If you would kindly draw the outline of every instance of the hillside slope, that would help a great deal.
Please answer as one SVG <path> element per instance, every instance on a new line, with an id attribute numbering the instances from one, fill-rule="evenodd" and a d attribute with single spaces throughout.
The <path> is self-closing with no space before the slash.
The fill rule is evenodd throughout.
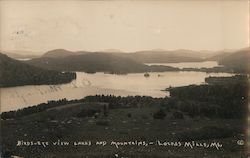
<path id="1" fill-rule="evenodd" d="M 247 48 L 243 49 L 222 58 L 219 60 L 219 64 L 223 65 L 231 69 L 235 72 L 248 72 L 249 74 L 250 58 L 250 48 Z"/>
<path id="2" fill-rule="evenodd" d="M 46 70 L 32 66 L 13 59 L 8 57 L 8 56 L 1 53 L 0 54 L 0 87 L 10 87 L 14 86 L 31 85 L 52 84 L 57 84 L 70 82 L 72 80 L 76 78 L 76 74 L 74 73 L 63 73 L 56 71 Z"/>

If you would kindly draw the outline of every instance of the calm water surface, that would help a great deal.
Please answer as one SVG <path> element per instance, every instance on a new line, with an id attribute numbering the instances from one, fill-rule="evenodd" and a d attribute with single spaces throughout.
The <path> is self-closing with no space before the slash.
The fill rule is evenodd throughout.
<path id="1" fill-rule="evenodd" d="M 207 61 L 203 62 L 189 62 L 173 63 L 144 63 L 147 65 L 160 65 L 169 66 L 181 68 L 211 68 L 219 66 L 217 62 L 215 61 Z"/>
<path id="2" fill-rule="evenodd" d="M 162 90 L 169 87 L 182 86 L 193 84 L 200 84 L 204 83 L 205 77 L 212 76 L 232 76 L 232 74 L 222 73 L 213 73 L 207 74 L 203 72 L 170 72 L 154 73 L 150 73 L 150 77 L 146 78 L 143 73 L 136 73 L 125 75 L 116 75 L 100 73 L 93 74 L 89 74 L 81 72 L 77 72 L 77 79 L 68 84 L 56 85 L 23 86 L 7 88 L 1 88 L 1 111 L 7 111 L 19 109 L 25 107 L 34 105 L 45 102 L 49 100 L 56 100 L 64 98 L 71 99 L 79 99 L 89 95 L 104 94 L 110 94 L 123 96 L 134 95 L 143 95 L 155 97 L 164 97 L 168 95 L 168 93 Z"/>

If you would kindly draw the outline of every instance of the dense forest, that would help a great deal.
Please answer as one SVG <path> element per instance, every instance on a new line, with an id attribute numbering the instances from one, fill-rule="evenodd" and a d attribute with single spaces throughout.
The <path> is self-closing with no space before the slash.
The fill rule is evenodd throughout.
<path id="1" fill-rule="evenodd" d="M 242 118 L 246 116 L 247 111 L 248 95 L 247 96 L 248 90 L 248 80 L 247 76 L 240 76 L 239 75 L 232 77 L 209 77 L 205 79 L 208 84 L 204 85 L 193 85 L 181 87 L 173 88 L 169 88 L 171 98 L 176 98 L 182 102 L 183 102 L 183 105 L 179 105 L 182 110 L 189 113 L 197 114 L 201 114 L 205 116 L 210 116 L 226 118 Z"/>
<path id="2" fill-rule="evenodd" d="M 67 72 L 63 73 L 57 71 L 47 70 L 29 65 L 16 60 L 12 59 L 5 55 L 0 53 L 0 87 L 9 87 L 27 85 L 31 85 L 52 84 L 57 84 L 66 83 L 71 81 L 76 78 L 76 74 Z"/>

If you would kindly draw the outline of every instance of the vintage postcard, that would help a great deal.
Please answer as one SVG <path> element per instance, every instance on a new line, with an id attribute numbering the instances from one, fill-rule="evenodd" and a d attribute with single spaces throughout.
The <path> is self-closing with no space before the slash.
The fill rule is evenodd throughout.
<path id="1" fill-rule="evenodd" d="M 249 13 L 250 9 L 249 0 L 112 0 L 0 0 L 0 101 L 1 125 L 0 158 L 7 158 L 244 158 L 248 157 L 250 149 L 248 145 L 249 138 L 248 99 L 248 87 L 250 59 L 249 34 Z"/>

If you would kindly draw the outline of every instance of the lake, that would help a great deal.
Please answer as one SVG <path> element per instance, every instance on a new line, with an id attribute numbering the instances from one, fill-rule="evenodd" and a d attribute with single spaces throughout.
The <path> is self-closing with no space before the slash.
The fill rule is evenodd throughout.
<path id="1" fill-rule="evenodd" d="M 179 86 L 183 86 L 193 84 L 200 84 L 204 83 L 205 77 L 212 76 L 232 76 L 232 74 L 224 73 L 212 73 L 208 74 L 203 72 L 175 72 L 149 73 L 151 77 L 144 77 L 144 73 L 135 73 L 124 75 L 105 74 L 103 73 L 89 74 L 81 72 L 77 72 L 77 78 L 70 83 L 66 84 L 58 85 L 39 85 L 23 86 L 7 88 L 1 88 L 1 112 L 19 109 L 25 107 L 34 105 L 45 102 L 49 100 L 56 100 L 64 98 L 71 99 L 79 99 L 89 95 L 104 94 L 108 95 L 110 94 L 123 96 L 134 95 L 143 95 L 155 97 L 164 97 L 169 94 L 165 91 L 161 91 L 170 86 L 174 87 Z"/>
<path id="2" fill-rule="evenodd" d="M 150 66 L 151 65 L 161 65 L 168 66 L 177 67 L 182 69 L 183 68 L 211 68 L 215 67 L 220 66 L 216 61 L 206 61 L 202 62 L 189 62 L 173 63 L 145 63 L 145 64 Z"/>

